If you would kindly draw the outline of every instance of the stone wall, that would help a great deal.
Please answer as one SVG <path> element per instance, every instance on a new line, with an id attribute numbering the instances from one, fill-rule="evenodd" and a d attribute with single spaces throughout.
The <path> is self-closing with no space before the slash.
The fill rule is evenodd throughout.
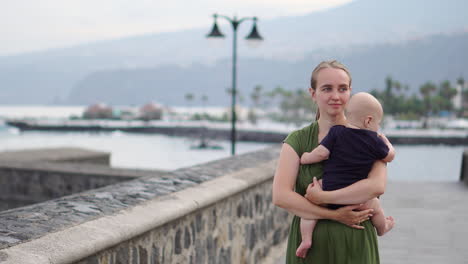
<path id="1" fill-rule="evenodd" d="M 263 258 L 270 254 L 270 249 L 284 240 L 288 232 L 288 214 L 284 211 L 275 207 L 271 202 L 271 179 L 250 189 L 217 202 L 213 205 L 198 210 L 160 226 L 144 234 L 80 261 L 79 264 L 102 263 L 207 263 L 261 263 Z"/>
<path id="2" fill-rule="evenodd" d="M 288 214 L 271 203 L 271 185 L 279 148 L 273 147 L 267 149 L 178 170 L 162 175 L 143 177 L 29 206 L 0 212 L 0 263 L 82 263 L 262 263 L 264 257 L 272 252 L 272 247 L 285 240 L 289 227 Z"/>
<path id="3" fill-rule="evenodd" d="M 115 169 L 108 167 L 109 163 L 110 154 L 74 148 L 57 148 L 55 149 L 40 149 L 4 152 L 0 153 L 0 211 L 28 205 L 45 201 L 68 195 L 102 187 L 133 179 L 144 176 L 153 176 L 166 172 L 155 170 L 151 171 L 120 169 Z"/>
<path id="4" fill-rule="evenodd" d="M 46 148 L 30 149 L 0 152 L 0 161 L 7 161 L 28 162 L 39 161 L 77 163 L 82 163 L 103 165 L 110 166 L 110 153 L 79 148 L 65 147 L 59 148 Z"/>
<path id="5" fill-rule="evenodd" d="M 79 165 L 86 166 L 86 171 L 78 170 L 72 170 L 77 164 L 55 164 L 21 163 L 8 162 L 8 164 L 0 164 L 0 211 L 45 201 L 68 195 L 102 187 L 124 181 L 135 179 L 140 174 L 130 173 L 123 175 L 119 169 L 117 174 L 113 173 L 113 169 L 106 167 L 87 165 Z"/>

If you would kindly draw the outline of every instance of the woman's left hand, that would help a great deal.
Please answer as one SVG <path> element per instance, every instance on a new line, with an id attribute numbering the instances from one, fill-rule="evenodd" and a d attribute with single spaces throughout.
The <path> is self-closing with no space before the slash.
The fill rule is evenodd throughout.
<path id="1" fill-rule="evenodd" d="M 306 191 L 305 198 L 311 202 L 318 205 L 324 204 L 324 203 L 321 199 L 324 192 L 316 177 L 313 178 L 313 183 L 309 184 L 307 189 Z"/>

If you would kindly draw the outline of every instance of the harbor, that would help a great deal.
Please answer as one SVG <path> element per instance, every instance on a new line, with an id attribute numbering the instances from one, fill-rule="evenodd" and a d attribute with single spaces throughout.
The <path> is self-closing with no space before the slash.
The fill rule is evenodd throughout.
<path id="1" fill-rule="evenodd" d="M 231 129 L 228 123 L 201 121 L 163 121 L 157 120 L 151 121 L 129 120 L 128 121 L 122 120 L 17 120 L 13 119 L 4 121 L 7 125 L 18 128 L 21 131 L 48 131 L 71 132 L 107 132 L 118 131 L 134 133 L 159 134 L 171 136 L 194 137 L 200 137 L 204 136 L 211 139 L 217 139 L 224 140 L 230 138 Z M 461 145 L 468 145 L 468 130 L 462 129 L 418 129 L 404 128 L 402 129 L 387 129 L 383 131 L 393 144 L 412 145 L 435 145 L 439 144 L 456 146 Z M 282 141 L 289 133 L 296 128 L 279 124 L 268 124 L 264 126 L 246 123 L 238 124 L 237 140 L 242 141 L 277 143 Z"/>

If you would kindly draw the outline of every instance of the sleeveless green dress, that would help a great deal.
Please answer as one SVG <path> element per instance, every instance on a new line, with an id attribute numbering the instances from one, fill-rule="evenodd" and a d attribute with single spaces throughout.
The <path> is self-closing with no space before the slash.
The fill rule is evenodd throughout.
<path id="1" fill-rule="evenodd" d="M 352 228 L 338 222 L 330 220 L 319 220 L 314 230 L 313 235 L 312 246 L 305 259 L 296 257 L 295 253 L 297 248 L 301 243 L 300 222 L 300 218 L 294 215 L 290 228 L 287 248 L 286 259 L 286 264 L 304 264 L 308 263 L 319 264 L 379 264 L 379 256 L 376 232 L 370 220 L 363 222 L 364 230 L 360 230 Z M 294 131 L 283 142 L 288 144 L 295 150 L 299 157 L 305 152 L 309 152 L 315 148 L 318 144 L 318 123 L 314 122 L 310 126 Z M 300 165 L 295 187 L 295 191 L 301 195 L 305 194 L 307 186 L 311 183 L 313 177 L 322 178 L 322 163 L 316 164 L 310 164 Z"/>

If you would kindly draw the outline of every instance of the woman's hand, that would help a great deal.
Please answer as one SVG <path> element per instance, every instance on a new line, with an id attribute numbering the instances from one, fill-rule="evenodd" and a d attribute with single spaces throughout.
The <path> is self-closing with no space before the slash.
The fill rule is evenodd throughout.
<path id="1" fill-rule="evenodd" d="M 305 198 L 311 202 L 318 205 L 325 204 L 322 199 L 322 196 L 324 192 L 321 185 L 317 180 L 315 176 L 313 179 L 313 183 L 309 184 L 309 185 L 306 191 Z"/>
<path id="2" fill-rule="evenodd" d="M 373 209 L 367 209 L 360 211 L 353 211 L 357 209 L 362 209 L 362 204 L 357 204 L 359 205 L 351 205 L 342 207 L 336 210 L 337 214 L 337 215 L 335 220 L 353 228 L 359 229 L 363 229 L 365 228 L 359 224 L 369 219 L 372 215 Z"/>

